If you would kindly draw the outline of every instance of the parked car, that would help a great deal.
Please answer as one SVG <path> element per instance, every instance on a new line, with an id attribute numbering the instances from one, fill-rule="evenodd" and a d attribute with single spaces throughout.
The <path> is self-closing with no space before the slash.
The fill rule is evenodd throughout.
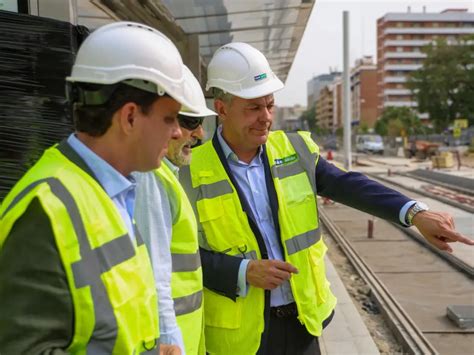
<path id="1" fill-rule="evenodd" d="M 381 135 L 357 135 L 356 138 L 356 148 L 357 152 L 371 153 L 383 155 L 384 151 L 384 145 Z"/>

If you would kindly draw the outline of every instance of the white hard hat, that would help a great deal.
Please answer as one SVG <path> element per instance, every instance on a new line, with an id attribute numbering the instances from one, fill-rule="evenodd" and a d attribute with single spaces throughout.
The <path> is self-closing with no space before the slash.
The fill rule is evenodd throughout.
<path id="1" fill-rule="evenodd" d="M 257 49 L 245 43 L 237 42 L 227 44 L 219 48 L 214 54 L 208 66 L 208 81 L 206 86 L 206 90 L 215 87 L 240 98 L 251 99 L 261 97 L 271 94 L 283 88 L 285 86 L 272 71 L 268 62 L 264 55 Z"/>
<path id="2" fill-rule="evenodd" d="M 199 111 L 189 96 L 190 91 L 189 84 L 185 82 L 185 78 L 182 59 L 176 47 L 164 34 L 153 28 L 142 24 L 131 22 L 116 22 L 101 27 L 89 35 L 80 47 L 70 76 L 66 78 L 67 81 L 100 84 L 113 84 L 124 81 L 133 86 L 162 95 L 166 93 L 188 109 L 195 112 Z M 148 85 L 139 85 L 139 81 Z"/>
<path id="3" fill-rule="evenodd" d="M 184 65 L 184 72 L 186 83 L 189 83 L 190 93 L 191 100 L 193 105 L 198 108 L 198 112 L 190 112 L 187 108 L 182 109 L 179 113 L 185 116 L 195 117 L 199 117 L 214 116 L 218 114 L 211 110 L 207 107 L 205 99 L 200 83 L 188 67 Z"/>

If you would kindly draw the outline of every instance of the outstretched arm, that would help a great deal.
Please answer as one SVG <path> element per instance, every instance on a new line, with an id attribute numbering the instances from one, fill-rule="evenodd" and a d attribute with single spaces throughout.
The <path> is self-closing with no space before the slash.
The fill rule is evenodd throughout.
<path id="1" fill-rule="evenodd" d="M 424 211 L 416 214 L 413 218 L 413 223 L 424 237 L 426 240 L 439 249 L 452 253 L 453 251 L 448 243 L 459 242 L 470 245 L 474 245 L 474 241 L 467 237 L 457 232 L 456 232 L 453 218 L 450 214 L 441 212 L 428 211 Z"/>

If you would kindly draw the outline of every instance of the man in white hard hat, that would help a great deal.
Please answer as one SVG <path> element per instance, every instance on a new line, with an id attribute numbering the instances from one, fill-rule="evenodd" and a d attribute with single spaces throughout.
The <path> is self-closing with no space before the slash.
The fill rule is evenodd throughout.
<path id="1" fill-rule="evenodd" d="M 319 225 L 316 194 L 323 196 L 405 226 L 415 225 L 430 243 L 443 250 L 452 250 L 447 243 L 458 241 L 473 245 L 472 241 L 454 231 L 452 218 L 446 214 L 428 211 L 427 206 L 373 181 L 358 173 L 343 171 L 323 159 L 309 132 L 287 134 L 281 131 L 271 132 L 274 104 L 273 93 L 283 88 L 283 84 L 272 71 L 264 55 L 246 43 L 231 43 L 218 49 L 209 64 L 207 88 L 212 90 L 215 98 L 215 109 L 222 123 L 212 140 L 194 149 L 189 172 L 181 175 L 188 178 L 183 183 L 196 210 L 200 229 L 200 246 L 209 251 L 201 255 L 203 263 L 206 349 L 211 354 L 319 354 L 318 338 L 333 315 L 336 301 L 325 275 L 324 258 L 326 250 Z"/>
<path id="2" fill-rule="evenodd" d="M 170 139 L 182 137 L 176 116 L 183 105 L 189 109 L 196 110 L 188 94 L 182 60 L 175 45 L 160 32 L 148 26 L 129 22 L 118 22 L 98 28 L 80 46 L 69 81 L 69 98 L 74 107 L 75 132 L 59 144 L 47 149 L 41 158 L 21 179 L 3 201 L 0 213 L 0 302 L 2 309 L 0 319 L 0 354 L 32 353 L 158 354 L 159 336 L 157 301 L 152 268 L 146 248 L 133 222 L 135 183 L 130 175 L 131 171 L 147 171 L 158 168 Z M 177 347 L 163 346 L 160 351 L 172 354 L 180 351 Z"/>
<path id="3" fill-rule="evenodd" d="M 196 219 L 188 199 L 178 180 L 179 169 L 191 162 L 191 147 L 204 138 L 202 123 L 205 116 L 215 116 L 215 113 L 207 108 L 200 84 L 186 66 L 185 69 L 189 81 L 194 106 L 199 108 L 198 112 L 181 111 L 178 118 L 182 133 L 181 138 L 170 141 L 167 153 L 160 168 L 150 172 L 134 173 L 137 184 L 137 195 L 135 213 L 137 226 L 151 255 L 159 301 L 160 343 L 178 345 L 182 353 L 190 355 L 205 354 L 202 294 L 203 288 Z"/>

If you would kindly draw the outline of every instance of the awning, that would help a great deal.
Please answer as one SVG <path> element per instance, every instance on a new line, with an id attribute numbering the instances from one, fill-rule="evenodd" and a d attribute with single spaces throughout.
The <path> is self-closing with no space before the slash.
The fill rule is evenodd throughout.
<path id="1" fill-rule="evenodd" d="M 161 30 L 178 42 L 189 36 L 198 37 L 199 52 L 205 67 L 215 50 L 226 43 L 240 41 L 248 43 L 262 51 L 269 61 L 272 68 L 281 80 L 285 81 L 295 56 L 315 0 L 187 0 L 142 0 L 138 1 L 124 0 L 92 0 L 95 4 L 100 3 L 122 19 L 142 22 Z"/>

